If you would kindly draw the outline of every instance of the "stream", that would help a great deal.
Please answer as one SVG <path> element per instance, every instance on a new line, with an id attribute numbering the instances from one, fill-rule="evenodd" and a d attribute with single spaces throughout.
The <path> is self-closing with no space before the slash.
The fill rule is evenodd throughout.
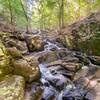
<path id="1" fill-rule="evenodd" d="M 50 54 L 46 56 L 45 60 L 44 57 L 41 57 L 42 60 L 38 61 L 40 62 L 39 66 L 41 74 L 41 78 L 38 83 L 37 81 L 36 84 L 31 84 L 31 86 L 27 88 L 31 88 L 27 91 L 30 92 L 30 100 L 94 100 L 94 98 L 91 92 L 88 92 L 88 89 L 84 88 L 86 86 L 82 85 L 86 83 L 84 83 L 84 78 L 82 79 L 80 78 L 79 80 L 73 81 L 75 74 L 78 71 L 71 71 L 71 69 L 69 70 L 63 67 L 63 65 L 59 64 L 60 60 L 65 61 L 67 66 L 67 60 L 71 61 L 72 63 L 77 62 L 78 59 L 80 63 L 79 55 L 78 57 L 75 57 L 75 52 L 68 51 L 64 46 L 57 42 L 53 42 L 49 40 L 43 40 L 47 43 L 45 43 L 45 47 L 44 52 L 50 52 Z M 52 53 L 52 52 L 56 52 L 57 54 L 55 59 L 53 58 L 55 57 Z M 54 61 L 58 61 L 55 65 L 55 62 Z M 53 57 L 51 57 L 52 55 Z"/>

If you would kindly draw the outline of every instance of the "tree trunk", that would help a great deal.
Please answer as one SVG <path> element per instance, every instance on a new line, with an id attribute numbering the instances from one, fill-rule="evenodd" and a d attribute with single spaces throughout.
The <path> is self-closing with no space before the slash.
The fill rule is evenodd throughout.
<path id="1" fill-rule="evenodd" d="M 61 28 L 65 27 L 64 26 L 64 0 L 61 0 Z"/>
<path id="2" fill-rule="evenodd" d="M 11 32 L 13 32 L 12 25 L 13 27 L 13 18 L 12 11 L 11 0 L 8 0 L 9 9 L 10 15 L 10 20 L 11 28 Z"/>
<path id="3" fill-rule="evenodd" d="M 20 3 L 22 7 L 25 17 L 27 21 L 27 27 L 26 25 L 27 33 L 29 33 L 29 22 L 28 17 L 23 4 L 22 1 L 23 0 L 20 0 Z"/>
<path id="4" fill-rule="evenodd" d="M 64 26 L 64 0 L 60 0 L 58 6 L 59 4 L 59 12 L 58 16 L 59 22 L 59 33 Z M 60 32 L 60 34 L 61 34 L 61 33 Z"/>

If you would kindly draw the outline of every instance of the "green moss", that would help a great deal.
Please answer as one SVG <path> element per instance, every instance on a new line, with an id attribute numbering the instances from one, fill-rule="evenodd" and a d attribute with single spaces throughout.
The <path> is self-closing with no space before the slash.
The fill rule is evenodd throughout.
<path id="1" fill-rule="evenodd" d="M 8 74 L 12 72 L 12 67 L 11 66 L 9 57 L 6 55 L 6 50 L 4 46 L 1 42 L 0 40 L 0 78 L 3 77 L 3 76 Z"/>
<path id="2" fill-rule="evenodd" d="M 19 76 L 11 75 L 7 76 L 5 76 L 2 80 L 1 82 L 0 80 L 0 100 L 24 100 L 24 85 L 25 85 L 23 77 Z"/>

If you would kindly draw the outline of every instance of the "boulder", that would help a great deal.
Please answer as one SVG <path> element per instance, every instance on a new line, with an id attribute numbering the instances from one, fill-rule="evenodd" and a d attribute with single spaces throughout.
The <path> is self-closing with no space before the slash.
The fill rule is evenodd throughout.
<path id="1" fill-rule="evenodd" d="M 89 56 L 89 58 L 92 63 L 96 65 L 100 65 L 100 56 Z"/>
<path id="2" fill-rule="evenodd" d="M 25 83 L 23 77 L 15 75 L 8 75 L 4 77 L 0 82 L 0 100 L 24 100 L 24 89 Z"/>
<path id="3" fill-rule="evenodd" d="M 5 43 L 6 47 L 15 47 L 23 54 L 27 52 L 28 51 L 27 47 L 26 42 L 18 40 L 19 39 L 10 38 L 6 38 Z"/>
<path id="4" fill-rule="evenodd" d="M 43 91 L 43 87 L 40 85 L 42 84 L 34 83 L 30 85 L 29 86 L 27 90 L 26 88 L 25 95 L 25 100 L 42 100 L 40 98 L 42 97 Z"/>
<path id="5" fill-rule="evenodd" d="M 81 68 L 80 64 L 78 63 L 69 62 L 65 62 L 62 64 L 64 68 L 70 71 L 76 72 L 77 70 Z"/>
<path id="6" fill-rule="evenodd" d="M 46 62 L 44 63 L 49 63 L 57 60 L 58 58 L 57 52 L 55 51 L 49 51 L 43 54 L 43 55 L 39 57 L 39 62 L 41 63 Z"/>
<path id="7" fill-rule="evenodd" d="M 27 58 L 21 59 L 19 59 L 12 62 L 14 67 L 14 73 L 20 75 L 24 77 L 26 81 L 30 82 L 38 80 L 40 77 L 40 70 L 39 69 L 37 59 L 36 61 L 35 57 L 32 58 L 28 59 L 30 58 L 25 59 Z"/>
<path id="8" fill-rule="evenodd" d="M 71 54 L 71 52 L 63 50 L 59 50 L 55 51 L 46 51 L 41 55 L 39 57 L 39 62 L 42 63 L 43 62 L 48 63 L 56 61 L 59 59 L 61 59 Z"/>
<path id="9" fill-rule="evenodd" d="M 65 34 L 65 40 L 66 40 L 65 42 L 67 46 L 71 49 L 77 50 L 81 50 L 82 52 L 86 52 L 87 54 L 91 54 L 95 55 L 100 56 L 100 46 L 96 46 L 100 44 L 100 14 L 99 12 L 95 12 L 97 13 L 94 13 L 84 19 L 80 21 L 76 22 L 69 26 L 64 29 L 63 28 L 62 34 Z"/>
<path id="10" fill-rule="evenodd" d="M 0 78 L 5 75 L 11 73 L 13 69 L 10 63 L 9 57 L 6 55 L 6 50 L 2 43 L 0 41 Z"/>
<path id="11" fill-rule="evenodd" d="M 25 38 L 27 46 L 29 50 L 29 52 L 40 51 L 44 49 L 44 44 L 41 36 L 39 35 L 26 35 Z"/>
<path id="12" fill-rule="evenodd" d="M 10 48 L 6 48 L 7 52 L 11 57 L 15 59 L 22 58 L 22 55 L 19 50 L 15 47 L 8 47 Z"/>
<path id="13" fill-rule="evenodd" d="M 21 32 L 23 33 L 18 32 L 14 32 L 12 36 L 12 37 L 22 41 L 24 41 L 25 37 L 25 33 Z"/>
<path id="14" fill-rule="evenodd" d="M 96 68 L 92 67 L 84 66 L 82 66 L 82 68 L 76 72 L 74 76 L 74 80 L 77 80 L 82 77 L 86 77 L 90 79 L 91 79 L 95 76 Z"/>

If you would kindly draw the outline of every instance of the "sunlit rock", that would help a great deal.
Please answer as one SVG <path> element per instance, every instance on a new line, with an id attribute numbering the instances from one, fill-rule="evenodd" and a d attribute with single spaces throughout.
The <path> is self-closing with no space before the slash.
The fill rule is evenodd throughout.
<path id="1" fill-rule="evenodd" d="M 36 81 L 40 78 L 40 70 L 39 69 L 37 60 L 33 57 L 33 58 L 26 60 L 28 59 L 22 59 L 16 60 L 12 62 L 14 67 L 14 73 L 22 76 L 26 79 L 25 80 L 29 82 Z"/>
<path id="2" fill-rule="evenodd" d="M 41 37 L 42 36 L 36 35 L 26 35 L 25 40 L 26 38 L 27 47 L 28 45 L 29 52 L 39 51 L 43 50 L 44 46 L 43 41 Z"/>
<path id="3" fill-rule="evenodd" d="M 0 42 L 0 77 L 1 77 L 12 72 L 13 69 L 10 63 L 10 59 L 9 58 L 6 54 L 7 53 L 5 48 L 3 44 Z"/>
<path id="4" fill-rule="evenodd" d="M 82 67 L 81 66 L 79 63 L 67 62 L 65 62 L 62 64 L 64 68 L 70 71 L 74 71 L 75 72 Z"/>
<path id="5" fill-rule="evenodd" d="M 23 77 L 14 75 L 9 75 L 11 76 L 5 76 L 0 82 L 0 100 L 24 100 L 24 88 L 25 84 L 24 79 Z"/>

